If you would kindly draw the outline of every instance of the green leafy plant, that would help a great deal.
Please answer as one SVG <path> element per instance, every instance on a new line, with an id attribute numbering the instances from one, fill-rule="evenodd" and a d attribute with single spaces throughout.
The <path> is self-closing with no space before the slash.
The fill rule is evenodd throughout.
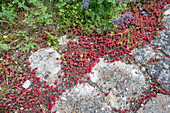
<path id="1" fill-rule="evenodd" d="M 3 41 L 0 41 L 0 50 L 2 50 L 7 51 L 8 49 L 8 45 L 7 44 L 3 44 Z"/>
<path id="2" fill-rule="evenodd" d="M 44 6 L 42 1 L 36 0 L 30 0 L 27 2 L 34 5 L 34 8 L 26 9 L 24 9 L 28 11 L 27 12 L 25 15 L 26 18 L 22 21 L 28 24 L 30 25 L 28 26 L 33 26 L 35 29 L 37 26 L 37 24 L 41 26 L 43 25 L 50 24 L 53 22 L 52 19 L 50 19 L 48 18 L 53 16 L 47 12 L 47 8 L 48 10 L 47 6 Z"/>
<path id="3" fill-rule="evenodd" d="M 25 3 L 27 1 L 23 0 L 22 1 L 22 2 L 19 0 L 14 0 L 12 1 L 13 2 L 9 1 L 5 3 L 3 2 L 5 4 L 0 5 L 1 8 L 4 15 L 0 15 L 0 19 L 1 17 L 2 19 L 10 22 L 14 22 L 14 20 L 18 18 L 17 13 L 17 11 L 22 10 L 22 11 L 25 10 L 30 10 L 29 7 L 26 6 Z M 5 21 L 0 20 L 3 22 Z"/>
<path id="4" fill-rule="evenodd" d="M 90 1 L 89 6 L 89 8 L 91 8 L 93 12 L 92 14 L 91 12 L 92 21 L 95 21 L 93 22 L 98 23 L 98 26 L 103 26 L 103 28 L 98 28 L 97 31 L 99 34 L 103 32 L 103 30 L 108 30 L 106 29 L 110 30 L 115 27 L 112 25 L 113 17 L 116 17 L 117 18 L 121 16 L 119 13 L 121 8 L 119 4 L 118 6 L 115 2 L 115 0 L 98 0 L 96 1 Z"/>
<path id="5" fill-rule="evenodd" d="M 25 4 L 25 0 L 23 0 L 21 3 L 19 0 L 15 0 L 11 3 L 15 5 L 16 3 L 18 7 L 19 8 L 23 8 L 25 10 L 29 10 L 29 6 L 28 8 Z"/>
<path id="6" fill-rule="evenodd" d="M 64 54 L 61 55 L 65 62 Z"/>
<path id="7" fill-rule="evenodd" d="M 47 31 L 44 32 L 47 34 L 50 41 L 47 42 L 47 43 L 50 47 L 52 43 L 54 47 L 56 49 L 58 49 L 60 47 L 58 43 L 57 45 L 58 39 L 56 38 Z"/>
<path id="8" fill-rule="evenodd" d="M 80 55 L 81 59 L 81 63 L 82 61 L 83 55 Z"/>
<path id="9" fill-rule="evenodd" d="M 25 36 L 26 31 L 14 31 L 17 33 L 17 37 L 18 36 L 22 35 L 20 36 Z"/>
<path id="10" fill-rule="evenodd" d="M 29 37 L 27 32 L 25 31 L 15 31 L 17 36 L 19 36 L 19 38 L 14 41 L 16 42 L 22 38 L 23 38 L 23 36 L 26 41 L 30 41 L 32 38 L 33 37 Z"/>
<path id="11" fill-rule="evenodd" d="M 121 2 L 120 3 L 116 3 L 115 0 L 90 0 L 88 3 L 88 8 L 82 8 L 81 9 L 82 5 L 84 7 L 84 4 L 85 2 L 79 1 L 79 0 L 75 2 L 75 0 L 70 0 L 71 4 L 67 2 L 63 2 L 63 0 L 60 0 L 59 3 L 57 3 L 55 4 L 58 10 L 58 13 L 59 17 L 57 20 L 58 25 L 58 29 L 62 30 L 66 32 L 67 31 L 63 29 L 65 29 L 69 26 L 73 25 L 74 26 L 80 26 L 85 34 L 89 34 L 93 32 L 88 28 L 97 28 L 97 31 L 99 34 L 103 32 L 103 30 L 110 30 L 114 28 L 113 21 L 113 17 L 119 18 L 121 16 L 120 12 L 128 9 L 129 7 L 126 2 L 128 0 L 121 0 Z M 139 0 L 135 1 L 137 2 L 141 1 Z M 129 0 L 129 2 L 133 2 L 130 0 Z M 85 26 L 81 25 L 84 24 Z M 85 0 L 86 1 L 87 4 L 87 0 Z"/>
<path id="12" fill-rule="evenodd" d="M 3 15 L 0 15 L 0 19 L 1 18 L 7 21 L 12 22 L 13 22 L 16 17 L 17 17 L 17 13 L 15 12 L 15 8 L 11 6 L 14 6 L 12 4 L 8 4 L 8 7 L 6 7 L 2 6 L 2 10 L 4 15 L 4 18 Z M 2 19 L 1 21 L 3 22 Z"/>
<path id="13" fill-rule="evenodd" d="M 19 50 L 23 50 L 25 52 L 26 49 L 28 53 L 31 48 L 33 49 L 35 48 L 34 45 L 36 45 L 36 43 L 29 42 L 29 44 L 24 44 L 24 46 L 22 45 L 19 49 Z M 24 47 L 25 46 L 25 47 Z"/>

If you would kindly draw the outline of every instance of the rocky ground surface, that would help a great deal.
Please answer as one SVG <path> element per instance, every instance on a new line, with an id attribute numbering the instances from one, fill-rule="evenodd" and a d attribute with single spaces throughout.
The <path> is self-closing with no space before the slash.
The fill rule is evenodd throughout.
<path id="1" fill-rule="evenodd" d="M 135 48 L 132 52 L 133 56 L 131 64 L 126 64 L 120 61 L 112 63 L 108 63 L 102 58 L 100 58 L 100 62 L 94 66 L 91 73 L 86 75 L 91 79 L 85 83 L 83 81 L 70 89 L 66 89 L 66 92 L 62 93 L 59 99 L 57 99 L 53 107 L 52 111 L 57 111 L 57 113 L 69 113 L 73 112 L 84 113 L 96 113 L 94 112 L 103 113 L 111 113 L 114 109 L 125 110 L 132 109 L 129 107 L 137 106 L 140 108 L 136 113 L 170 113 L 170 99 L 169 95 L 165 94 L 161 94 L 161 90 L 156 97 L 152 97 L 149 99 L 145 99 L 143 104 L 139 104 L 136 102 L 141 95 L 142 95 L 144 91 L 148 90 L 150 81 L 149 76 L 153 76 L 156 82 L 161 83 L 163 88 L 165 88 L 169 93 L 170 91 L 170 33 L 169 29 L 170 21 L 168 14 L 170 14 L 170 9 L 165 12 L 166 29 L 160 31 L 160 35 L 149 45 L 143 47 Z M 48 85 L 53 85 L 55 80 L 59 81 L 58 84 L 60 90 L 64 88 L 63 78 L 58 78 L 57 75 L 62 75 L 61 66 L 60 62 L 61 54 L 56 51 L 52 48 L 45 48 L 39 50 L 31 55 L 30 60 L 32 69 L 38 67 L 36 75 L 40 78 L 41 81 L 47 81 Z M 23 87 L 27 87 L 31 84 L 29 80 L 23 84 Z M 64 46 L 67 42 L 63 42 L 62 37 L 60 44 Z M 55 60 L 57 56 L 60 60 Z M 160 48 L 154 48 L 158 46 Z"/>

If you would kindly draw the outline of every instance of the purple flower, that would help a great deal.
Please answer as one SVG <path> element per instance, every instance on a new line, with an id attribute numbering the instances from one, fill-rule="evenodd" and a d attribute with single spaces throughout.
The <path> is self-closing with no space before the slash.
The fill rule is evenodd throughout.
<path id="1" fill-rule="evenodd" d="M 131 20 L 135 19 L 134 18 L 133 16 Z"/>
<path id="2" fill-rule="evenodd" d="M 120 18 L 119 16 L 118 21 L 121 22 L 122 20 L 121 16 Z"/>
<path id="3" fill-rule="evenodd" d="M 126 4 L 130 3 L 128 2 L 130 1 L 126 1 Z"/>
<path id="4" fill-rule="evenodd" d="M 123 15 L 122 16 L 123 21 L 128 21 L 129 18 L 132 17 L 131 13 L 126 13 Z"/>
<path id="5" fill-rule="evenodd" d="M 132 17 L 131 13 L 126 13 L 125 16 L 125 18 L 129 18 Z"/>
<path id="6" fill-rule="evenodd" d="M 82 4 L 83 4 L 85 4 L 81 6 L 81 9 L 86 8 L 88 8 L 88 2 L 90 2 L 90 0 L 82 0 Z M 86 3 L 84 3 L 84 2 L 85 2 Z"/>
<path id="7" fill-rule="evenodd" d="M 118 19 L 117 20 L 114 16 L 113 21 L 114 23 L 118 23 L 119 22 Z"/>
<path id="8" fill-rule="evenodd" d="M 122 18 L 126 17 L 124 16 L 126 15 L 122 15 Z"/>
<path id="9" fill-rule="evenodd" d="M 120 16 L 118 19 L 118 22 L 122 24 L 123 22 L 122 18 Z"/>
<path id="10" fill-rule="evenodd" d="M 0 13 L 2 14 L 3 17 L 4 15 L 4 13 Z"/>
<path id="11" fill-rule="evenodd" d="M 137 1 L 135 0 L 131 0 L 135 3 Z"/>
<path id="12" fill-rule="evenodd" d="M 116 3 L 120 3 L 122 1 L 120 0 L 115 0 Z"/>
<path id="13" fill-rule="evenodd" d="M 131 23 L 129 22 L 131 21 L 127 21 L 127 24 Z"/>
<path id="14" fill-rule="evenodd" d="M 88 7 L 88 3 L 86 1 L 84 5 L 87 9 Z"/>

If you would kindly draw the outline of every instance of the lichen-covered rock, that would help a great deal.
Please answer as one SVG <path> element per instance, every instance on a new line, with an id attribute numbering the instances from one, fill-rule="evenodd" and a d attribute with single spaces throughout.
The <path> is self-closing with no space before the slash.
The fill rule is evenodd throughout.
<path id="1" fill-rule="evenodd" d="M 170 55 L 170 44 L 169 46 L 170 42 L 170 38 L 169 35 L 165 35 L 160 37 L 158 36 L 157 40 L 155 40 L 153 44 L 157 46 L 159 46 L 159 48 L 157 49 L 159 49 L 165 53 L 165 54 Z"/>
<path id="2" fill-rule="evenodd" d="M 162 84 L 164 87 L 165 88 L 166 88 L 169 93 L 170 91 L 170 81 L 169 83 L 170 77 L 170 61 L 163 59 L 161 60 L 160 60 L 156 63 L 154 65 L 153 64 L 151 68 L 149 68 L 148 73 L 156 78 L 158 82 Z"/>
<path id="3" fill-rule="evenodd" d="M 156 45 L 154 46 L 159 46 L 159 48 L 157 49 L 159 49 L 163 52 L 168 55 L 170 55 L 170 35 L 165 35 L 165 29 L 164 31 L 160 31 L 161 36 L 160 34 L 157 39 L 152 42 L 152 44 Z"/>
<path id="4" fill-rule="evenodd" d="M 133 57 L 137 63 L 144 64 L 150 60 L 150 59 L 155 57 L 155 53 L 152 48 L 147 45 L 148 46 L 143 46 L 145 47 L 141 46 L 138 48 L 134 48 L 136 49 L 132 50 Z"/>
<path id="5" fill-rule="evenodd" d="M 109 95 L 105 98 L 107 102 L 111 104 L 112 107 L 118 109 L 123 109 L 131 107 L 125 103 L 128 101 L 131 101 L 132 98 L 137 98 L 147 86 L 144 75 L 137 69 L 134 68 L 133 65 L 126 65 L 126 64 L 121 62 L 107 63 L 103 61 L 102 62 L 102 58 L 99 63 L 92 69 L 92 74 L 87 75 L 90 76 L 91 80 L 97 84 L 101 91 L 102 91 L 105 93 L 109 93 Z"/>
<path id="6" fill-rule="evenodd" d="M 40 81 L 46 81 L 50 83 L 53 83 L 58 77 L 57 73 L 61 70 L 61 66 L 60 61 L 61 63 L 60 57 L 61 57 L 59 53 L 57 53 L 57 51 L 55 49 L 51 48 L 43 48 L 45 49 L 41 49 L 34 53 L 29 57 L 29 60 L 31 64 L 30 65 L 31 69 L 33 69 L 37 67 L 36 74 L 37 77 L 40 77 Z M 57 56 L 59 59 L 60 60 L 56 60 Z"/>
<path id="7" fill-rule="evenodd" d="M 169 16 L 170 12 L 170 4 L 166 4 L 165 7 L 169 10 L 167 10 L 163 13 L 164 15 L 164 19 L 163 17 L 164 24 L 166 28 L 166 32 L 164 33 L 168 33 L 170 36 L 170 30 L 167 29 L 170 28 L 169 24 L 170 26 L 170 14 Z"/>
<path id="8" fill-rule="evenodd" d="M 170 14 L 170 9 L 167 10 L 162 14 L 166 15 Z M 167 5 L 166 8 L 168 5 L 167 3 Z"/>
<path id="9" fill-rule="evenodd" d="M 167 95 L 158 94 L 156 98 L 153 98 L 147 102 L 145 106 L 140 108 L 138 111 L 138 113 L 170 113 L 170 97 Z"/>
<path id="10" fill-rule="evenodd" d="M 169 31 L 170 25 L 170 18 L 169 13 L 170 15 L 170 9 L 168 9 L 168 10 L 164 12 L 165 17 L 163 18 L 164 24 L 166 28 L 166 29 L 161 30 L 159 31 L 160 35 L 158 35 L 158 38 L 152 42 L 153 45 L 158 46 L 160 47 L 158 49 L 165 53 L 166 55 L 170 55 L 170 29 Z"/>
<path id="11" fill-rule="evenodd" d="M 111 108 L 104 100 L 104 98 L 99 95 L 99 96 L 96 94 L 101 93 L 99 90 L 93 87 L 87 83 L 84 84 L 79 84 L 70 90 L 66 90 L 60 97 L 60 99 L 56 101 L 54 106 L 53 107 L 52 111 L 57 111 L 57 113 L 69 113 L 73 112 L 80 113 L 99 112 L 97 113 L 107 112 L 111 112 L 112 109 Z"/>

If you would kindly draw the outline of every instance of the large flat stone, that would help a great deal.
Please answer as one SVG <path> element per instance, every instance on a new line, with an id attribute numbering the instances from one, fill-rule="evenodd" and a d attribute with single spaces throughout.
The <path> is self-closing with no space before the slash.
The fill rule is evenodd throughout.
<path id="1" fill-rule="evenodd" d="M 103 59 L 100 59 L 100 61 L 92 70 L 92 74 L 88 74 L 89 77 L 91 78 L 92 82 L 96 83 L 99 87 L 101 91 L 105 93 L 109 93 L 109 95 L 105 98 L 106 100 L 106 102 L 110 103 L 113 108 L 120 109 L 125 109 L 131 107 L 125 103 L 131 101 L 131 98 L 136 98 L 143 92 L 146 87 L 148 87 L 148 84 L 146 83 L 144 75 L 137 69 L 132 66 L 134 65 L 128 65 L 119 61 L 120 62 L 108 63 L 104 62 Z"/>
<path id="2" fill-rule="evenodd" d="M 53 48 L 44 48 L 42 49 L 41 49 L 34 53 L 29 57 L 29 60 L 31 64 L 30 65 L 30 66 L 33 70 L 36 66 L 37 67 L 36 74 L 37 77 L 40 77 L 41 82 L 42 81 L 46 81 L 50 83 L 53 83 L 58 77 L 58 73 L 61 69 L 61 66 L 60 61 L 61 63 L 60 57 L 61 57 L 59 53 L 57 53 L 57 51 Z M 59 59 L 60 60 L 56 60 L 57 56 Z"/>
<path id="3" fill-rule="evenodd" d="M 150 60 L 150 59 L 155 57 L 155 53 L 152 48 L 147 45 L 148 46 L 143 46 L 145 47 L 141 46 L 138 48 L 134 48 L 136 49 L 132 50 L 133 57 L 137 63 L 144 64 Z"/>
<path id="4" fill-rule="evenodd" d="M 149 68 L 148 73 L 156 78 L 158 82 L 162 84 L 164 88 L 166 88 L 169 93 L 170 91 L 170 80 L 169 82 L 170 78 L 170 61 L 163 59 L 159 61 L 153 65 L 151 66 L 153 67 Z"/>
<path id="5" fill-rule="evenodd" d="M 79 84 L 73 88 L 72 87 L 71 91 L 67 90 L 60 96 L 60 99 L 58 99 L 53 107 L 52 112 L 55 111 L 57 111 L 57 113 L 69 113 L 73 112 L 80 113 L 86 113 L 93 112 L 91 113 L 98 112 L 100 113 L 105 112 L 111 112 L 112 109 L 111 108 L 108 103 L 105 102 L 103 97 L 97 95 L 98 93 L 102 93 L 99 90 L 93 87 L 87 83 L 83 84 Z"/>
<path id="6" fill-rule="evenodd" d="M 138 113 L 170 113 L 170 97 L 167 95 L 158 94 L 156 98 L 151 98 L 153 99 L 149 100 L 145 106 L 140 108 L 138 111 Z"/>

